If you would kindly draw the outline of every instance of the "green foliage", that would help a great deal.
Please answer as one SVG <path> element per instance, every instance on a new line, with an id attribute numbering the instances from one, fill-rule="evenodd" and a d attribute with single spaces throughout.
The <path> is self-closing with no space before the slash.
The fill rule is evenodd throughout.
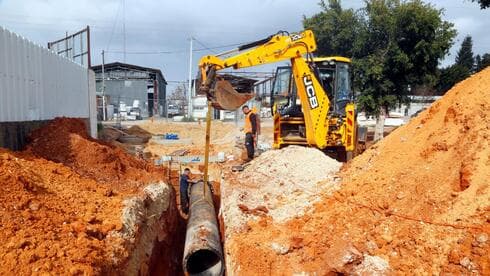
<path id="1" fill-rule="evenodd" d="M 343 55 L 353 58 L 355 81 L 355 89 L 361 93 L 358 99 L 358 105 L 361 109 L 373 114 L 379 114 L 382 109 L 386 110 L 402 102 L 407 102 L 410 88 L 423 85 L 431 87 L 436 84 L 438 63 L 448 52 L 456 33 L 452 24 L 441 19 L 442 11 L 420 0 L 403 1 L 395 0 L 365 0 L 365 7 L 357 11 L 350 9 L 342 9 L 340 0 L 320 1 L 322 11 L 310 18 L 305 18 L 303 22 L 304 26 L 313 30 L 317 38 L 318 50 L 318 55 Z"/>
<path id="2" fill-rule="evenodd" d="M 485 9 L 489 7 L 490 7 L 490 0 L 472 0 L 472 2 L 478 2 L 480 5 L 481 9 Z"/>
<path id="3" fill-rule="evenodd" d="M 306 29 L 310 29 L 314 31 L 318 47 L 317 51 L 325 55 L 332 55 L 353 56 L 353 46 L 356 41 L 356 37 L 358 36 L 359 19 L 356 15 L 353 9 L 342 10 L 340 0 L 328 0 L 328 3 L 322 0 L 319 4 L 323 11 L 309 18 L 303 17 L 303 24 Z"/>
<path id="4" fill-rule="evenodd" d="M 472 47 L 473 44 L 471 36 L 466 36 L 463 41 L 459 50 L 456 57 L 456 64 L 460 65 L 468 70 L 468 72 L 472 72 L 474 67 L 475 61 L 473 54 Z"/>
<path id="5" fill-rule="evenodd" d="M 484 69 L 489 66 L 490 66 L 490 54 L 488 53 L 487 53 L 482 56 L 478 55 L 476 57 L 476 63 L 475 61 L 476 69 L 475 67 L 476 72 L 478 72 Z"/>
<path id="6" fill-rule="evenodd" d="M 459 64 L 455 64 L 442 69 L 441 69 L 438 83 L 436 87 L 439 94 L 442 95 L 450 89 L 457 83 L 467 78 L 470 74 L 469 70 L 465 67 Z"/>
<path id="7" fill-rule="evenodd" d="M 475 70 L 476 72 L 480 71 L 479 68 L 481 68 L 482 64 L 481 56 L 480 55 L 476 55 L 478 56 L 475 56 Z"/>
<path id="8" fill-rule="evenodd" d="M 470 36 L 467 36 L 463 41 L 457 55 L 455 64 L 447 67 L 440 70 L 439 79 L 436 88 L 439 94 L 443 94 L 451 88 L 457 83 L 469 77 L 473 73 L 478 72 L 490 65 L 490 54 L 485 54 L 482 56 L 478 55 L 475 57 L 473 57 L 472 45 L 472 40 Z"/>

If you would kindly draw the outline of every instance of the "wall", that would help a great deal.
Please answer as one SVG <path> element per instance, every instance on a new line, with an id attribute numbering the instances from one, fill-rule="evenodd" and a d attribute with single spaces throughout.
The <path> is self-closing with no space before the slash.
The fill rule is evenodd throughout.
<path id="1" fill-rule="evenodd" d="M 156 74 L 157 78 L 158 86 L 158 111 L 160 116 L 165 117 L 167 116 L 167 109 L 166 94 L 167 96 L 166 87 L 166 81 L 158 74 Z"/>
<path id="2" fill-rule="evenodd" d="M 139 106 L 141 109 L 143 115 L 147 117 L 148 111 L 148 105 L 147 80 L 130 79 L 128 80 L 105 80 L 105 94 L 108 98 L 108 104 L 114 105 L 115 107 L 119 107 L 119 103 L 123 102 L 129 107 L 133 106 L 133 102 L 136 100 L 139 100 Z M 96 83 L 98 91 L 102 91 L 102 83 L 101 81 Z"/>
<path id="3" fill-rule="evenodd" d="M 97 138 L 97 112 L 96 91 L 96 87 L 95 74 L 93 70 L 88 70 L 88 80 L 89 102 L 89 117 L 90 119 L 88 123 L 89 125 L 91 135 L 93 138 Z"/>
<path id="4" fill-rule="evenodd" d="M 90 76 L 87 69 L 40 46 L 26 39 L 0 27 L 0 125 L 8 125 L 11 132 L 9 136 L 18 136 L 17 143 L 22 144 L 25 137 L 24 131 L 31 130 L 31 127 L 22 127 L 28 123 L 34 125 L 60 116 L 90 119 L 90 125 L 96 124 L 95 119 L 90 117 L 90 109 L 91 103 L 95 104 L 95 88 L 89 89 Z M 96 137 L 96 131 L 91 127 L 91 135 Z M 10 148 L 16 148 L 15 143 L 9 142 Z M 0 141 L 0 145 L 5 145 L 5 141 Z"/>
<path id="5" fill-rule="evenodd" d="M 159 70 L 129 64 L 119 63 L 113 63 L 105 64 L 105 94 L 110 97 L 108 104 L 118 107 L 118 98 L 128 106 L 132 106 L 133 100 L 140 100 L 144 117 L 153 115 L 156 106 L 157 115 L 166 116 L 166 82 Z M 102 95 L 102 64 L 92 67 L 96 73 L 96 84 L 98 95 Z M 154 84 L 156 80 L 157 85 L 158 97 L 154 97 Z"/>

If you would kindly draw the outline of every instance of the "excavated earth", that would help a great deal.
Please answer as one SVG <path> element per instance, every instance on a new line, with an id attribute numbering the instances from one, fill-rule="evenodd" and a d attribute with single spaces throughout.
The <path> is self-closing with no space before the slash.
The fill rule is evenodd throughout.
<path id="1" fill-rule="evenodd" d="M 342 273 L 358 275 L 409 274 L 459 274 L 490 275 L 490 68 L 459 83 L 427 110 L 345 165 L 335 177 L 326 174 L 324 181 L 332 183 L 317 191 L 315 203 L 301 215 L 292 210 L 293 216 L 285 221 L 279 223 L 267 208 L 268 199 L 256 200 L 253 206 L 242 206 L 226 198 L 226 192 L 235 187 L 242 189 L 246 183 L 250 188 L 248 193 L 254 193 L 254 187 L 278 185 L 266 177 L 262 177 L 263 182 L 252 178 L 244 182 L 235 175 L 227 176 L 223 186 L 222 210 L 224 219 L 232 209 L 240 208 L 246 215 L 240 222 L 246 226 L 239 229 L 225 229 L 225 233 L 233 232 L 225 241 L 228 275 L 289 275 L 301 273 L 316 275 Z M 314 166 L 318 160 L 305 160 L 300 163 L 294 163 L 305 171 Z M 286 190 L 283 194 L 283 202 L 293 201 L 297 198 L 293 192 Z M 283 161 L 271 158 L 266 166 Z M 338 180 L 340 187 L 332 194 L 331 187 L 336 185 Z M 301 157 L 291 153 L 289 160 L 293 161 Z M 289 167 L 290 172 L 298 171 L 298 167 Z M 278 171 L 270 170 L 269 175 L 275 175 Z M 316 172 L 311 176 L 317 181 Z"/>
<path id="2" fill-rule="evenodd" d="M 220 184 L 221 202 L 220 217 L 226 257 L 227 275 L 321 275 L 337 273 L 360 275 L 406 274 L 463 274 L 490 275 L 490 144 L 490 68 L 458 84 L 428 109 L 340 169 L 341 164 L 314 149 L 294 147 L 263 153 L 241 173 L 232 173 L 229 167 L 233 161 L 217 167 L 213 179 L 221 179 L 221 171 L 225 172 Z M 176 206 L 175 189 L 166 183 L 178 186 L 178 171 L 168 171 L 128 154 L 120 148 L 88 137 L 85 124 L 78 119 L 58 118 L 47 126 L 32 133 L 28 147 L 22 153 L 0 149 L 0 250 L 0 274 L 5 275 L 45 274 L 62 275 L 121 275 L 173 275 L 180 274 L 184 225 Z M 201 153 L 203 136 L 202 125 L 190 130 L 186 124 L 176 131 L 176 127 L 152 122 L 132 130 L 137 134 L 176 132 L 181 136 L 194 139 L 189 146 L 191 153 Z M 232 152 L 237 133 L 234 126 L 223 124 L 214 135 L 220 137 L 213 151 Z M 163 147 L 150 139 L 146 149 L 157 155 L 167 154 L 183 146 Z"/>
<path id="3" fill-rule="evenodd" d="M 32 133 L 30 143 L 25 151 L 16 153 L 0 148 L 0 244 L 0 275 L 67 275 L 134 274 L 146 275 L 153 272 L 163 275 L 179 273 L 180 265 L 183 224 L 176 207 L 174 189 L 162 181 L 167 172 L 129 154 L 118 148 L 87 137 L 85 124 L 79 119 L 57 118 L 52 123 Z"/>

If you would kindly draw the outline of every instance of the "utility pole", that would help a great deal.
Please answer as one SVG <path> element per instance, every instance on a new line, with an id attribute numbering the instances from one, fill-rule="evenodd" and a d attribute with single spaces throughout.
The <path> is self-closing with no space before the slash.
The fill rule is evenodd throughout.
<path id="1" fill-rule="evenodd" d="M 103 49 L 102 51 L 102 105 L 103 121 L 106 121 L 106 111 L 105 94 L 105 53 Z"/>
<path id="2" fill-rule="evenodd" d="M 192 63 L 193 43 L 193 38 L 191 35 L 190 40 L 189 60 L 189 74 L 188 79 L 189 77 L 188 84 L 188 118 L 191 118 L 192 116 L 192 65 L 193 67 Z"/>
<path id="3" fill-rule="evenodd" d="M 125 19 L 125 0 L 122 0 L 123 12 L 123 62 L 126 63 L 126 36 Z"/>
<path id="4" fill-rule="evenodd" d="M 165 99 L 165 112 L 166 110 L 165 115 L 167 123 L 169 118 L 168 113 L 168 108 L 169 104 L 168 103 L 168 99 Z"/>

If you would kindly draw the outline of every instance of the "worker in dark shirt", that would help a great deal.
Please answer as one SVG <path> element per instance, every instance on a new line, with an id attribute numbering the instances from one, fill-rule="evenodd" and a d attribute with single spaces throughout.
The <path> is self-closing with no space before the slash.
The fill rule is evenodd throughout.
<path id="1" fill-rule="evenodd" d="M 188 184 L 192 184 L 196 182 L 189 180 L 190 174 L 190 169 L 185 167 L 184 171 L 180 177 L 180 197 L 181 209 L 184 214 L 188 214 L 189 208 L 189 189 L 190 185 Z"/>
<path id="2" fill-rule="evenodd" d="M 245 118 L 244 131 L 246 136 L 245 137 L 245 145 L 247 150 L 247 154 L 248 160 L 252 160 L 254 157 L 255 150 L 255 146 L 257 131 L 257 121 L 256 114 L 246 105 L 245 104 L 242 108 L 243 113 L 245 114 Z"/>

